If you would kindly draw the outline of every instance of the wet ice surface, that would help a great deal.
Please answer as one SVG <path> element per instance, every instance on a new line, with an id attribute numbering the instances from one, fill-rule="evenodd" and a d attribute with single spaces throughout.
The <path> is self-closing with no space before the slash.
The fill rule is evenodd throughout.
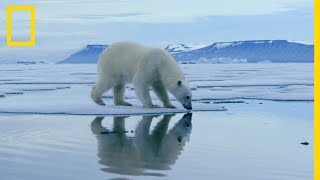
<path id="1" fill-rule="evenodd" d="M 150 114 L 180 112 L 186 112 L 178 102 L 172 102 L 179 108 L 175 110 L 165 108 L 155 109 L 147 109 L 141 108 L 141 104 L 136 98 L 132 85 L 128 85 L 126 93 L 129 102 L 133 103 L 134 107 L 116 107 L 112 105 L 112 95 L 111 90 L 104 95 L 107 107 L 100 107 L 93 103 L 89 97 L 89 93 L 93 83 L 96 81 L 96 65 L 91 64 L 87 65 L 65 65 L 0 65 L 0 113 L 57 114 L 103 114 L 107 115 L 128 114 Z M 193 97 L 193 106 L 195 111 L 222 110 L 226 110 L 217 103 L 204 103 L 209 100 L 226 101 L 234 99 L 253 99 L 287 101 L 313 101 L 313 64 L 293 64 L 287 63 L 285 64 L 206 64 L 184 65 L 181 66 L 186 75 L 192 89 Z M 157 104 L 161 105 L 153 93 L 152 97 Z"/>
<path id="2" fill-rule="evenodd" d="M 195 112 L 191 115 L 186 114 L 151 116 L 129 116 L 131 117 L 56 115 L 26 115 L 0 114 L 0 169 L 1 179 L 101 179 L 123 178 L 134 179 L 273 179 L 313 179 L 313 102 L 282 102 L 255 100 L 244 100 L 246 103 L 228 103 L 223 105 L 228 106 L 228 111 Z M 310 142 L 308 146 L 299 144 L 306 141 Z"/>

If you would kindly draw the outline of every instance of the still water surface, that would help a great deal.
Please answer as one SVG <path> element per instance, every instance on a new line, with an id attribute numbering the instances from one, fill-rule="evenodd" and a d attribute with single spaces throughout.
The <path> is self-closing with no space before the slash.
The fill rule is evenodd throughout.
<path id="1" fill-rule="evenodd" d="M 225 104 L 229 111 L 221 112 L 196 112 L 192 114 L 185 114 L 150 116 L 112 117 L 49 115 L 24 115 L 0 114 L 0 169 L 1 179 L 119 179 L 247 179 L 313 179 L 313 102 L 283 102 L 261 101 L 246 101 L 246 103 Z M 307 140 L 310 144 L 306 146 L 299 144 Z"/>

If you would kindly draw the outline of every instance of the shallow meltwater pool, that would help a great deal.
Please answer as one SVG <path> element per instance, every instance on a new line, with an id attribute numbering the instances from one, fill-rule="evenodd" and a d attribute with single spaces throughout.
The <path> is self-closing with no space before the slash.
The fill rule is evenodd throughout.
<path id="1" fill-rule="evenodd" d="M 1 179 L 13 180 L 18 179 L 141 179 L 263 179 L 313 179 L 313 102 L 281 102 L 254 100 L 244 100 L 243 103 L 226 103 L 227 111 L 197 112 L 186 114 L 180 114 L 149 116 L 93 116 L 22 114 L 0 114 L 0 169 Z"/>

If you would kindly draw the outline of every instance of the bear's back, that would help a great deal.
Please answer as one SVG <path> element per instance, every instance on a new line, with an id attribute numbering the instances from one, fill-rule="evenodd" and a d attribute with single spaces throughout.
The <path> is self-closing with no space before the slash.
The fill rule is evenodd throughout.
<path id="1" fill-rule="evenodd" d="M 115 61 L 112 63 L 117 63 L 134 64 L 136 64 L 131 61 L 137 61 L 145 56 L 150 50 L 150 48 L 131 42 L 118 42 L 111 45 L 102 52 L 100 56 L 100 59 L 104 61 Z"/>

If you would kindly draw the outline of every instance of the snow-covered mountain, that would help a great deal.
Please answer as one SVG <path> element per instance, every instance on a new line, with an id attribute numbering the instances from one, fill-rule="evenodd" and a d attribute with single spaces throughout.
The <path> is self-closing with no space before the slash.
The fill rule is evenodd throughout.
<path id="1" fill-rule="evenodd" d="M 284 62 L 313 62 L 314 55 L 313 51 L 314 49 L 313 45 L 308 45 L 299 43 L 291 42 L 284 40 L 259 40 L 255 41 L 245 41 L 223 42 L 217 42 L 203 48 L 173 54 L 177 61 L 182 62 L 193 62 L 200 63 L 198 62 L 217 63 L 241 63 L 248 62 L 252 63 L 261 62 L 273 62 L 277 63 Z"/>
<path id="2" fill-rule="evenodd" d="M 284 62 L 313 62 L 313 45 L 308 45 L 300 43 L 285 41 L 287 40 L 257 40 L 253 41 L 244 41 L 222 42 L 217 42 L 210 45 L 190 44 L 181 44 L 169 45 L 163 48 L 173 55 L 178 62 L 183 63 L 240 63 L 273 62 L 277 63 Z M 97 63 L 99 54 L 109 45 L 87 45 L 85 48 L 74 54 L 73 54 L 66 59 L 58 63 Z"/>
<path id="3" fill-rule="evenodd" d="M 108 45 L 87 45 L 85 48 L 73 54 L 64 60 L 57 63 L 77 64 L 93 63 L 97 63 L 98 58 L 100 54 L 104 49 L 108 47 Z"/>

